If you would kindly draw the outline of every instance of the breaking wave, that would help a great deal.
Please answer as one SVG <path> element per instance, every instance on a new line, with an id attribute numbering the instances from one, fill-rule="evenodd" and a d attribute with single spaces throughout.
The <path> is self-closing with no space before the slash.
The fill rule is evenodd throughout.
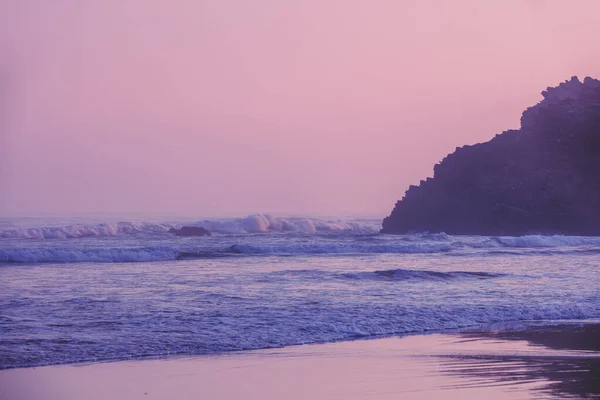
<path id="1" fill-rule="evenodd" d="M 0 262 L 7 263 L 63 263 L 86 262 L 140 262 L 194 259 L 217 258 L 230 256 L 289 255 L 393 253 L 405 253 L 409 254 L 422 253 L 437 253 L 450 250 L 449 246 L 431 245 L 423 244 L 392 246 L 383 246 L 308 244 L 270 245 L 258 246 L 238 244 L 221 248 L 216 247 L 200 248 L 179 248 L 166 246 L 131 248 L 117 248 L 97 247 L 89 248 L 45 247 L 0 248 Z"/>
<path id="2" fill-rule="evenodd" d="M 27 227 L 0 229 L 0 263 L 62 263 L 85 262 L 142 262 L 241 256 L 298 255 L 412 254 L 448 254 L 452 255 L 489 254 L 600 254 L 600 237 L 551 236 L 533 235 L 513 237 L 454 236 L 443 233 L 425 233 L 406 235 L 379 234 L 379 220 L 329 220 L 313 218 L 279 218 L 261 213 L 243 218 L 219 219 L 182 223 L 125 222 L 37 227 Z M 169 229 L 183 225 L 202 226 L 214 233 L 214 237 L 192 238 L 181 238 L 169 233 Z"/>
<path id="3" fill-rule="evenodd" d="M 370 272 L 345 273 L 341 275 L 346 278 L 361 280 L 380 280 L 399 281 L 416 280 L 421 281 L 426 280 L 439 281 L 443 281 L 459 279 L 489 279 L 503 276 L 506 274 L 497 273 L 462 271 L 454 271 L 446 272 L 423 270 L 393 269 L 391 270 L 379 270 Z"/>
<path id="4" fill-rule="evenodd" d="M 283 233 L 291 232 L 306 233 L 319 233 L 342 232 L 363 234 L 379 232 L 380 226 L 380 220 L 326 220 L 314 218 L 280 218 L 265 214 L 256 214 L 242 218 L 205 220 L 181 223 L 120 222 L 89 225 L 77 224 L 62 226 L 32 227 L 7 229 L 0 230 L 0 238 L 11 239 L 70 239 L 96 237 L 113 237 L 129 235 L 139 235 L 164 236 L 169 235 L 168 229 L 185 225 L 201 226 L 213 233 L 222 234 L 246 234 L 276 232 Z"/>
<path id="5" fill-rule="evenodd" d="M 352 240 L 338 240 L 330 242 L 323 240 L 305 242 L 291 238 L 274 242 L 266 241 L 259 243 L 238 243 L 230 245 L 220 243 L 217 241 L 208 242 L 203 246 L 178 245 L 169 240 L 164 246 L 124 247 L 101 246 L 89 247 L 82 246 L 64 247 L 41 246 L 37 247 L 0 247 L 0 263 L 47 263 L 102 262 L 140 262 L 201 259 L 226 257 L 259 256 L 362 255 L 371 254 L 417 254 L 484 255 L 508 254 L 512 255 L 563 254 L 600 254 L 600 248 L 596 246 L 567 246 L 531 248 L 504 246 L 482 246 L 478 244 L 457 242 L 445 243 L 432 242 L 396 243 L 381 243 L 376 241 Z M 374 276 L 384 278 L 392 272 L 386 271 L 379 271 Z M 401 272 L 394 275 L 401 278 Z"/>
<path id="6" fill-rule="evenodd" d="M 284 233 L 288 232 L 311 233 L 344 232 L 363 234 L 376 233 L 381 229 L 381 221 L 377 220 L 328 220 L 313 218 L 280 218 L 265 214 L 256 214 L 240 219 L 210 220 L 205 220 L 198 223 L 210 231 L 215 233 L 232 234 L 257 233 L 278 232 Z"/>
<path id="7" fill-rule="evenodd" d="M 379 254 L 389 253 L 390 254 L 418 254 L 441 253 L 451 251 L 453 247 L 449 244 L 441 243 L 388 244 L 382 243 L 367 244 L 355 241 L 346 243 L 301 243 L 253 245 L 245 244 L 236 244 L 228 248 L 228 251 L 237 254 L 303 254 L 360 254 L 364 253 Z"/>
<path id="8" fill-rule="evenodd" d="M 600 237 L 587 237 L 569 236 L 555 235 L 551 236 L 535 235 L 526 235 L 528 236 L 514 237 L 493 237 L 491 240 L 504 247 L 525 248 L 557 247 L 562 246 L 573 246 L 600 245 Z"/>
<path id="9" fill-rule="evenodd" d="M 164 224 L 143 223 L 131 222 L 120 222 L 116 223 L 104 223 L 93 225 L 72 225 L 56 227 L 23 228 L 0 230 L 0 238 L 11 239 L 68 239 L 98 237 L 111 237 L 127 235 L 146 234 L 167 234 L 169 229 L 174 225 Z"/>
<path id="10" fill-rule="evenodd" d="M 142 262 L 176 260 L 180 256 L 181 252 L 175 249 L 167 247 L 145 247 L 143 248 L 24 248 L 0 249 L 0 262 L 11 263 L 64 263 L 87 262 Z"/>

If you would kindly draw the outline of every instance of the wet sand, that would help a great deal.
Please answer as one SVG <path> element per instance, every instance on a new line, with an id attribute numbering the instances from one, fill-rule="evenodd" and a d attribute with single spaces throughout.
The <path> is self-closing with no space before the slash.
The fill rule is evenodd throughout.
<path id="1" fill-rule="evenodd" d="M 59 400 L 74 399 L 305 399 L 517 399 L 600 398 L 600 324 L 566 324 L 558 326 L 538 326 L 446 334 L 438 334 L 300 346 L 278 349 L 233 353 L 216 356 L 182 357 L 150 360 L 26 368 L 0 371 L 0 400 L 41 399 Z"/>

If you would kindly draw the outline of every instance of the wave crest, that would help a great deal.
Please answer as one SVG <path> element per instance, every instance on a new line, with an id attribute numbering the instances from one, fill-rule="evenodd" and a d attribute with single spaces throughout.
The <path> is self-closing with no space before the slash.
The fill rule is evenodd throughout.
<path id="1" fill-rule="evenodd" d="M 462 271 L 451 271 L 447 272 L 423 270 L 394 269 L 390 270 L 379 270 L 366 272 L 348 273 L 341 274 L 344 278 L 360 280 L 382 280 L 397 281 L 416 280 L 421 281 L 425 280 L 442 281 L 460 279 L 489 279 L 503 276 L 506 274 L 484 272 Z"/>
<path id="2" fill-rule="evenodd" d="M 226 247 L 210 246 L 199 248 L 165 246 L 126 248 L 96 247 L 89 248 L 83 247 L 33 247 L 0 248 L 0 262 L 9 263 L 62 263 L 85 262 L 139 262 L 215 258 L 238 256 L 300 255 L 335 254 L 370 254 L 393 253 L 401 254 L 436 253 L 449 251 L 449 245 L 417 244 L 394 246 L 351 244 L 312 244 L 292 243 L 288 244 L 258 245 L 237 244 Z"/>
<path id="3" fill-rule="evenodd" d="M 527 236 L 513 237 L 492 237 L 491 240 L 504 247 L 525 248 L 555 247 L 566 246 L 600 245 L 600 238 L 596 237 L 587 237 L 569 236 L 555 235 L 551 236 L 535 235 L 525 235 Z"/>
<path id="4" fill-rule="evenodd" d="M 0 262 L 11 263 L 65 263 L 88 262 L 142 262 L 176 260 L 180 255 L 180 251 L 167 247 L 146 247 L 142 248 L 24 248 L 0 249 Z"/>
<path id="5" fill-rule="evenodd" d="M 167 234 L 169 229 L 174 225 L 139 222 L 117 222 L 115 223 L 104 223 L 93 225 L 72 225 L 56 227 L 26 228 L 9 229 L 0 231 L 0 238 L 11 239 L 69 239 L 93 237 L 110 237 L 126 235 L 147 234 Z"/>
<path id="6" fill-rule="evenodd" d="M 367 221 L 365 220 L 327 220 L 315 218 L 302 218 L 298 217 L 288 218 L 280 218 L 267 214 L 256 214 L 238 219 L 212 220 L 204 220 L 197 223 L 212 232 L 227 234 L 245 234 L 274 232 L 283 233 L 293 232 L 304 233 L 319 233 L 342 232 L 363 234 L 376 233 L 380 230 L 380 221 L 376 220 Z"/>
<path id="7" fill-rule="evenodd" d="M 261 246 L 245 244 L 237 244 L 230 246 L 227 251 L 238 254 L 346 254 L 361 254 L 365 253 L 376 254 L 382 254 L 386 253 L 395 254 L 424 254 L 448 252 L 452 249 L 451 244 L 435 243 L 390 244 L 366 244 L 356 241 L 345 243 L 288 243 L 266 244 Z"/>
<path id="8" fill-rule="evenodd" d="M 280 233 L 294 232 L 311 234 L 316 233 L 322 233 L 343 232 L 353 234 L 362 234 L 377 233 L 380 228 L 380 222 L 376 220 L 325 220 L 314 218 L 280 218 L 266 214 L 256 214 L 242 218 L 220 219 L 207 219 L 199 221 L 182 223 L 119 222 L 95 224 L 91 225 L 77 224 L 62 226 L 53 226 L 6 229 L 0 230 L 0 238 L 11 239 L 69 239 L 93 237 L 112 237 L 130 235 L 169 235 L 169 228 L 178 228 L 183 225 L 202 226 L 213 233 L 228 234 L 247 234 L 275 232 Z"/>

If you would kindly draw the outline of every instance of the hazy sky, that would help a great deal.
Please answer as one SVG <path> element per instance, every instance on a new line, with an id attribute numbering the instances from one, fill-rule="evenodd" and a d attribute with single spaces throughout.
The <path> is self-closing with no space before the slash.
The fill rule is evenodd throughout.
<path id="1" fill-rule="evenodd" d="M 526 0 L 478 1 L 324 0 L 4 0 L 0 2 L 0 214 L 111 212 L 171 212 L 205 216 L 260 212 L 333 215 L 386 214 L 409 186 L 432 174 L 433 165 L 459 145 L 485 141 L 504 130 L 517 127 L 522 110 L 540 100 L 540 91 L 573 75 L 600 77 L 600 1 Z"/>

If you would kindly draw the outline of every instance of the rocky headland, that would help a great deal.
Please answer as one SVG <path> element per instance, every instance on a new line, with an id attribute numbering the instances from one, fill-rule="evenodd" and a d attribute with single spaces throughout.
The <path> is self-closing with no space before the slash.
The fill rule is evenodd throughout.
<path id="1" fill-rule="evenodd" d="M 542 92 L 543 100 L 522 113 L 520 130 L 509 130 L 497 135 L 488 142 L 460 147 L 434 167 L 434 176 L 420 182 L 419 186 L 410 186 L 401 200 L 397 202 L 390 216 L 384 218 L 382 233 L 443 232 L 450 234 L 495 235 L 556 234 L 573 235 L 600 235 L 600 81 L 587 77 L 582 83 L 576 76 L 559 85 Z"/>

